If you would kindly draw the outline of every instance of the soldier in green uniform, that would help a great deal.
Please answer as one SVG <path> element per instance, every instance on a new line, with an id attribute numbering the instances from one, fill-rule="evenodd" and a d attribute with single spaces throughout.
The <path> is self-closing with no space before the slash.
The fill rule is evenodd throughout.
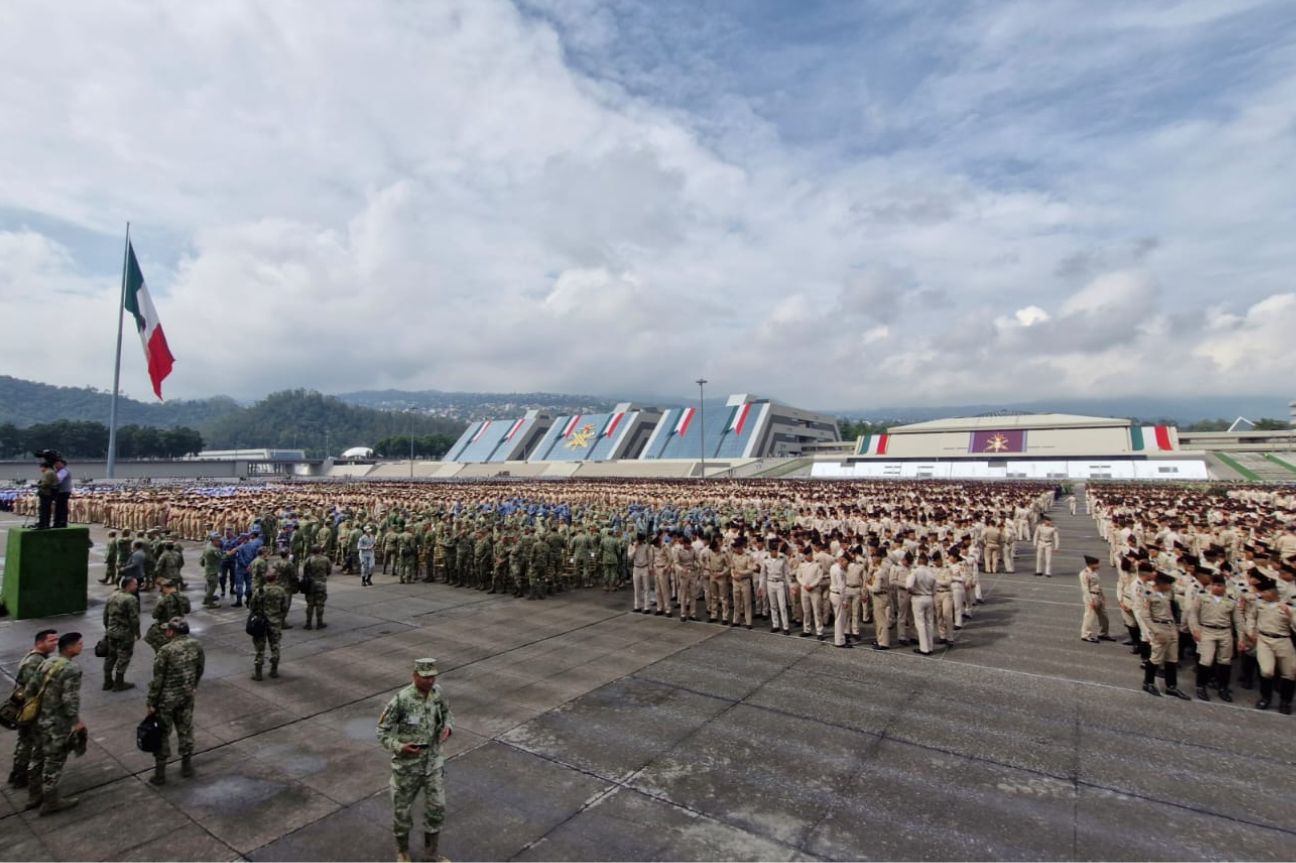
<path id="1" fill-rule="evenodd" d="M 103 689 L 121 691 L 133 688 L 135 684 L 125 682 L 124 677 L 133 655 L 134 642 L 140 638 L 140 617 L 137 580 L 132 574 L 123 577 L 117 589 L 111 596 L 105 606 L 103 616 L 107 654 L 104 660 L 104 678 Z"/>
<path id="2" fill-rule="evenodd" d="M 126 566 L 130 557 L 133 544 L 132 531 L 129 529 L 123 529 L 119 537 L 116 541 L 116 569 L 114 573 L 114 578 L 119 582 L 123 570 Z"/>
<path id="3" fill-rule="evenodd" d="M 527 567 L 530 555 L 529 548 L 530 538 L 524 533 L 519 536 L 509 549 L 509 569 L 513 587 L 513 596 L 522 597 L 527 589 Z"/>
<path id="4" fill-rule="evenodd" d="M 203 568 L 205 583 L 205 594 L 203 602 L 203 606 L 207 608 L 219 607 L 220 603 L 217 598 L 216 593 L 218 586 L 221 563 L 224 557 L 221 547 L 220 535 L 212 532 L 209 544 L 205 547 L 200 559 L 200 564 Z"/>
<path id="5" fill-rule="evenodd" d="M 492 579 L 494 555 L 493 542 L 488 532 L 483 530 L 479 530 L 474 544 L 474 577 L 476 590 L 488 590 Z"/>
<path id="6" fill-rule="evenodd" d="M 465 526 L 456 532 L 455 555 L 455 571 L 456 575 L 455 586 L 466 586 L 471 579 L 471 575 L 474 541 L 470 530 Z"/>
<path id="7" fill-rule="evenodd" d="M 571 541 L 572 569 L 572 577 L 575 585 L 581 587 L 588 587 L 589 571 L 589 544 L 590 538 L 587 533 L 577 530 Z"/>
<path id="8" fill-rule="evenodd" d="M 530 556 L 528 563 L 528 599 L 544 599 L 550 585 L 551 573 L 549 562 L 549 547 L 543 534 L 538 529 L 532 537 L 528 549 Z"/>
<path id="9" fill-rule="evenodd" d="M 448 702 L 436 682 L 438 672 L 435 659 L 418 659 L 415 663 L 411 684 L 403 688 L 388 702 L 378 721 L 377 739 L 392 754 L 390 787 L 393 807 L 393 825 L 398 861 L 410 861 L 409 836 L 412 826 L 412 808 L 419 791 L 424 792 L 424 842 L 426 859 L 438 860 L 438 845 L 445 814 L 444 759 L 440 749 L 453 733 L 453 718 Z"/>
<path id="10" fill-rule="evenodd" d="M 149 646 L 158 652 L 165 643 L 164 626 L 174 617 L 182 617 L 190 612 L 188 597 L 178 592 L 176 584 L 168 579 L 159 582 L 160 596 L 152 611 L 153 622 L 146 633 L 144 639 Z"/>
<path id="11" fill-rule="evenodd" d="M 305 629 L 325 628 L 324 615 L 324 608 L 327 598 L 327 581 L 332 570 L 331 565 L 321 546 L 316 545 L 312 553 L 303 566 L 303 582 L 305 583 L 306 619 Z"/>
<path id="12" fill-rule="evenodd" d="M 610 591 L 616 588 L 620 572 L 621 552 L 620 543 L 613 535 L 611 529 L 603 529 L 599 545 L 599 560 L 604 591 Z"/>
<path id="13" fill-rule="evenodd" d="M 448 517 L 441 527 L 438 540 L 442 559 L 441 564 L 443 580 L 446 584 L 452 584 L 455 578 L 455 541 L 453 523 Z"/>
<path id="14" fill-rule="evenodd" d="M 184 586 L 181 571 L 184 563 L 182 554 L 178 551 L 173 541 L 167 540 L 162 545 L 163 549 L 157 560 L 157 569 L 159 581 L 164 580 L 172 582 L 178 589 L 183 590 Z"/>
<path id="15" fill-rule="evenodd" d="M 272 570 L 267 576 L 265 585 L 260 589 L 255 591 L 249 601 L 249 614 L 259 614 L 264 616 L 267 622 L 265 635 L 253 638 L 255 652 L 253 681 L 261 681 L 266 647 L 268 642 L 270 649 L 270 678 L 277 678 L 280 653 L 281 631 L 288 607 L 288 598 L 282 587 L 278 583 L 278 573 Z M 322 561 L 327 565 L 327 558 Z"/>
<path id="16" fill-rule="evenodd" d="M 277 582 L 284 591 L 287 598 L 287 607 L 285 611 L 285 618 L 281 628 L 289 629 L 294 627 L 287 621 L 287 614 L 290 609 L 293 595 L 299 591 L 300 586 L 297 566 L 292 560 L 287 549 L 280 549 L 279 559 L 271 562 L 270 569 L 277 574 Z"/>
<path id="17" fill-rule="evenodd" d="M 417 553 L 416 540 L 408 524 L 396 536 L 397 575 L 400 583 L 411 583 L 414 579 L 414 573 L 417 562 Z"/>
<path id="18" fill-rule="evenodd" d="M 45 660 L 57 650 L 58 637 L 55 629 L 44 629 L 36 633 L 32 649 L 20 663 L 15 678 L 15 691 L 25 693 L 27 687 Z M 9 785 L 17 789 L 27 787 L 31 776 L 29 766 L 40 745 L 38 729 L 34 725 L 18 728 L 11 772 L 8 778 Z M 41 784 L 38 771 L 34 777 L 37 785 Z"/>
<path id="19" fill-rule="evenodd" d="M 115 577 L 117 564 L 118 544 L 116 539 L 117 535 L 115 531 L 109 531 L 105 547 L 106 551 L 105 556 L 105 568 L 104 577 L 98 580 L 99 583 L 106 584 L 112 581 Z"/>
<path id="20" fill-rule="evenodd" d="M 262 545 L 258 551 L 256 556 L 247 569 L 254 591 L 264 585 L 266 575 L 270 569 L 270 549 L 268 545 Z"/>
<path id="21" fill-rule="evenodd" d="M 176 616 L 167 621 L 163 629 L 166 640 L 155 657 L 147 701 L 148 713 L 158 718 L 162 726 L 163 735 L 160 749 L 155 754 L 155 769 L 149 782 L 157 787 L 166 783 L 166 763 L 170 756 L 170 737 L 173 727 L 177 735 L 181 760 L 181 775 L 186 778 L 194 775 L 191 760 L 194 748 L 193 719 L 195 692 L 202 677 L 205 665 L 205 656 L 201 645 L 189 635 L 189 627 L 184 618 Z"/>
<path id="22" fill-rule="evenodd" d="M 27 698 L 40 697 L 40 710 L 36 723 L 40 744 L 40 781 L 30 784 L 27 809 L 40 808 L 40 815 L 45 816 L 77 805 L 77 798 L 60 798 L 58 788 L 71 744 L 69 738 L 72 733 L 86 730 L 79 718 L 81 670 L 74 660 L 82 651 L 82 636 L 72 631 L 61 636 L 58 641 L 58 655 L 46 658 L 28 683 L 25 692 Z"/>

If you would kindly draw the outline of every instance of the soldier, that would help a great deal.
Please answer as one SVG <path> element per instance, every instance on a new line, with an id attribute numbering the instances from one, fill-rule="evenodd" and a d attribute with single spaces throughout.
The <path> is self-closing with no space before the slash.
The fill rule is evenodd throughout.
<path id="1" fill-rule="evenodd" d="M 641 534 L 635 540 L 631 547 L 630 556 L 632 563 L 632 612 L 648 613 L 649 599 L 651 591 L 651 581 L 650 568 L 652 556 L 652 547 Z M 588 544 L 584 538 L 584 534 L 578 533 L 573 542 L 575 559 L 579 561 L 582 554 L 588 558 Z M 578 566 L 577 584 L 584 586 L 585 572 L 584 566 Z M 710 607 L 708 609 L 709 618 L 713 618 Z"/>
<path id="2" fill-rule="evenodd" d="M 581 531 L 577 531 L 571 542 L 571 549 L 573 572 L 573 578 L 576 585 L 583 588 L 589 586 L 590 538 L 588 534 Z M 637 594 L 634 601 L 635 611 L 639 610 L 639 598 Z"/>
<path id="3" fill-rule="evenodd" d="M 740 625 L 740 617 L 747 630 L 752 630 L 752 580 L 757 568 L 756 560 L 747 552 L 745 540 L 738 540 L 734 545 L 733 551 L 729 558 L 733 600 L 733 615 L 730 625 L 735 627 Z"/>
<path id="4" fill-rule="evenodd" d="M 1034 534 L 1034 543 L 1036 550 L 1035 577 L 1042 576 L 1051 577 L 1052 554 L 1060 549 L 1060 535 L 1048 516 L 1042 516 Z"/>
<path id="5" fill-rule="evenodd" d="M 161 748 L 154 754 L 155 768 L 149 783 L 158 786 L 166 784 L 166 763 L 170 756 L 170 739 L 172 728 L 176 731 L 181 759 L 181 776 L 186 778 L 194 776 L 191 760 L 194 748 L 193 717 L 195 693 L 203 674 L 205 663 L 204 651 L 199 643 L 189 635 L 189 626 L 183 617 L 176 616 L 167 621 L 163 629 L 166 640 L 155 656 L 147 703 L 148 715 L 157 717 L 162 726 Z"/>
<path id="6" fill-rule="evenodd" d="M 934 631 L 934 597 L 937 586 L 937 577 L 930 567 L 927 555 L 919 553 L 917 564 L 908 573 L 905 586 L 913 611 L 914 625 L 918 638 L 919 646 L 913 651 L 925 656 L 931 655 Z"/>
<path id="7" fill-rule="evenodd" d="M 730 578 L 730 565 L 727 554 L 722 548 L 720 537 L 714 536 L 704 550 L 702 556 L 704 572 L 710 585 L 710 591 L 707 608 L 708 622 L 726 624 L 731 618 L 732 592 Z"/>
<path id="8" fill-rule="evenodd" d="M 1221 701 L 1231 702 L 1230 677 L 1235 641 L 1244 631 L 1244 622 L 1237 599 L 1228 593 L 1226 576 L 1217 573 L 1211 577 L 1208 595 L 1190 607 L 1188 615 L 1189 629 L 1198 646 L 1198 659 L 1196 669 L 1196 695 L 1200 700 L 1210 701 L 1206 686 L 1213 673 Z"/>
<path id="9" fill-rule="evenodd" d="M 1280 699 L 1279 712 L 1289 715 L 1292 711 L 1293 694 L 1296 694 L 1296 647 L 1293 647 L 1292 636 L 1296 629 L 1293 619 L 1294 613 L 1291 604 L 1280 602 L 1277 582 L 1261 575 L 1257 580 L 1258 600 L 1251 604 L 1246 623 L 1247 638 L 1255 645 L 1260 677 L 1260 698 L 1256 703 L 1257 709 L 1265 710 L 1270 706 L 1277 678 Z"/>
<path id="10" fill-rule="evenodd" d="M 892 587 L 890 579 L 891 567 L 890 561 L 883 557 L 876 549 L 871 555 L 870 567 L 866 585 L 871 604 L 875 629 L 875 639 L 872 645 L 874 650 L 887 650 L 890 646 L 890 631 L 892 612 Z"/>
<path id="11" fill-rule="evenodd" d="M 796 571 L 802 612 L 802 637 L 816 636 L 821 641 L 825 639 L 822 618 L 820 595 L 825 575 L 818 561 L 815 560 L 809 548 L 803 549 L 803 558 Z M 815 632 L 811 631 L 812 621 Z"/>
<path id="12" fill-rule="evenodd" d="M 376 541 L 374 537 L 374 530 L 372 526 L 365 526 L 362 534 L 357 541 L 357 546 L 362 586 L 371 586 L 375 560 L 375 553 Z M 429 577 L 432 573 L 432 567 L 429 565 Z"/>
<path id="13" fill-rule="evenodd" d="M 45 660 L 57 649 L 58 635 L 55 629 L 43 629 L 36 633 L 32 649 L 20 663 L 15 676 L 15 691 L 25 693 L 27 687 Z M 29 785 L 29 765 L 33 760 L 40 745 L 38 730 L 34 725 L 18 727 L 12 768 L 8 778 L 9 784 L 17 790 Z M 34 777 L 36 784 L 41 784 L 38 771 Z"/>
<path id="14" fill-rule="evenodd" d="M 183 594 L 179 594 L 175 583 L 169 580 L 159 582 L 160 596 L 152 611 L 153 622 L 145 635 L 144 641 L 157 652 L 165 643 L 164 627 L 173 617 L 182 617 L 190 611 L 188 599 Z"/>
<path id="15" fill-rule="evenodd" d="M 1078 575 L 1082 593 L 1082 599 L 1085 603 L 1081 631 L 1082 640 L 1095 644 L 1102 640 L 1112 640 L 1109 636 L 1109 622 L 1105 604 L 1105 597 L 1098 575 L 1100 564 L 1099 558 L 1084 554 L 1085 566 Z"/>
<path id="16" fill-rule="evenodd" d="M 202 606 L 208 608 L 220 607 L 220 604 L 216 596 L 224 554 L 221 549 L 221 540 L 219 534 L 213 532 L 209 537 L 209 544 L 204 550 L 200 558 L 200 564 L 203 568 L 205 583 L 205 594 Z"/>
<path id="17" fill-rule="evenodd" d="M 784 635 L 791 635 L 788 614 L 788 601 L 787 588 L 790 575 L 788 558 L 785 553 L 785 545 L 781 539 L 770 541 L 768 554 L 762 563 L 764 579 L 764 589 L 770 611 L 771 633 L 776 633 L 781 629 Z"/>
<path id="18" fill-rule="evenodd" d="M 312 554 L 303 565 L 303 582 L 305 583 L 306 619 L 305 629 L 309 630 L 314 628 L 323 629 L 327 625 L 324 621 L 324 608 L 327 598 L 327 581 L 332 570 L 331 565 L 322 547 L 317 544 L 313 549 Z"/>
<path id="19" fill-rule="evenodd" d="M 530 555 L 529 550 L 530 538 L 524 533 L 509 549 L 509 571 L 513 586 L 513 595 L 519 598 L 523 596 L 526 590 L 527 568 Z M 447 561 L 451 560 L 451 555 L 447 553 Z"/>
<path id="20" fill-rule="evenodd" d="M 401 584 L 414 582 L 417 554 L 416 540 L 409 525 L 406 525 L 404 529 L 396 535 L 397 576 Z"/>
<path id="21" fill-rule="evenodd" d="M 620 543 L 612 534 L 611 529 L 604 529 L 599 542 L 599 563 L 605 592 L 616 589 L 618 584 L 621 553 Z"/>
<path id="22" fill-rule="evenodd" d="M 667 548 L 663 546 L 662 535 L 657 535 L 653 540 L 651 546 L 650 565 L 655 591 L 655 615 L 671 617 L 670 579 L 671 558 Z"/>
<path id="23" fill-rule="evenodd" d="M 272 570 L 267 576 L 265 585 L 248 599 L 249 614 L 261 614 L 266 620 L 265 635 L 253 637 L 255 652 L 253 681 L 261 681 L 266 645 L 270 645 L 270 678 L 277 678 L 280 653 L 281 632 L 288 607 L 288 598 L 282 587 L 278 583 L 278 573 Z M 319 558 L 326 566 L 328 562 L 321 554 L 313 555 L 311 559 Z M 311 628 L 308 621 L 307 628 Z"/>
<path id="24" fill-rule="evenodd" d="M 105 548 L 105 568 L 104 577 L 98 580 L 99 583 L 106 584 L 114 580 L 116 572 L 118 548 L 117 533 L 114 531 L 109 531 L 107 537 Z"/>
<path id="25" fill-rule="evenodd" d="M 46 816 L 74 806 L 79 802 L 76 798 L 60 798 L 58 788 L 71 744 L 70 735 L 85 732 L 85 725 L 79 720 L 81 669 L 73 660 L 83 651 L 82 637 L 79 633 L 71 632 L 58 637 L 58 655 L 46 658 L 26 686 L 25 698 L 40 697 L 40 709 L 36 723 L 40 743 L 38 759 L 33 759 L 33 767 L 39 769 L 40 781 L 30 783 L 27 809 L 40 808 L 40 816 Z"/>
<path id="26" fill-rule="evenodd" d="M 298 575 L 297 566 L 290 557 L 287 549 L 280 549 L 280 555 L 279 559 L 271 563 L 271 570 L 277 574 L 277 582 L 284 591 L 287 598 L 287 607 L 282 628 L 289 629 L 294 627 L 287 620 L 287 614 L 291 607 L 292 598 L 299 590 L 300 584 Z"/>
<path id="27" fill-rule="evenodd" d="M 986 574 L 994 574 L 998 572 L 1002 557 L 1003 531 L 992 521 L 985 529 L 982 534 L 982 539 L 985 549 L 984 566 Z"/>
<path id="28" fill-rule="evenodd" d="M 134 642 L 140 638 L 140 616 L 138 595 L 138 580 L 134 575 L 126 574 L 106 604 L 103 616 L 107 654 L 104 660 L 104 690 L 122 691 L 133 688 L 135 684 L 125 682 L 124 677 L 133 655 Z"/>
<path id="29" fill-rule="evenodd" d="M 699 561 L 689 541 L 682 534 L 676 537 L 676 547 L 674 551 L 674 564 L 677 576 L 677 586 L 680 609 L 679 621 L 684 622 L 690 619 L 697 621 L 696 603 L 700 573 Z"/>
<path id="30" fill-rule="evenodd" d="M 448 703 L 436 681 L 438 672 L 435 659 L 420 659 L 415 661 L 411 684 L 402 689 L 388 702 L 377 723 L 377 739 L 391 754 L 392 774 L 390 784 L 393 809 L 393 827 L 398 861 L 410 861 L 409 836 L 412 825 L 412 806 L 419 791 L 424 792 L 424 854 L 427 859 L 438 860 L 438 845 L 445 814 L 444 763 L 441 747 L 453 734 L 453 717 Z"/>
<path id="31" fill-rule="evenodd" d="M 1144 588 L 1139 608 L 1141 613 L 1140 624 L 1150 645 L 1149 657 L 1144 666 L 1143 690 L 1157 696 L 1163 694 L 1156 688 L 1155 679 L 1158 667 L 1164 666 L 1165 694 L 1184 700 L 1190 700 L 1189 696 L 1178 689 L 1177 682 L 1179 633 L 1172 612 L 1172 593 L 1176 578 L 1164 573 L 1156 573 L 1152 588 Z"/>
<path id="32" fill-rule="evenodd" d="M 129 562 L 133 548 L 132 532 L 128 528 L 122 530 L 116 542 L 116 552 L 115 556 L 116 568 L 113 574 L 116 581 L 120 581 L 121 576 Z"/>
<path id="33" fill-rule="evenodd" d="M 183 590 L 184 586 L 181 571 L 184 563 L 182 554 L 177 550 L 174 541 L 167 540 L 162 545 L 163 549 L 157 560 L 158 579 L 172 582 L 178 589 Z"/>
<path id="34" fill-rule="evenodd" d="M 270 551 L 269 547 L 264 545 L 258 549 L 256 557 L 247 568 L 253 591 L 264 585 L 266 575 L 271 567 L 269 557 Z"/>

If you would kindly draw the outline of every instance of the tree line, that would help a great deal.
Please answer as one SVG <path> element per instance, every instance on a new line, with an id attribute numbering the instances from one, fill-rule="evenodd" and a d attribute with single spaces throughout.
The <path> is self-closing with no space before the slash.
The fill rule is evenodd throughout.
<path id="1" fill-rule="evenodd" d="M 446 434 L 434 434 L 413 437 L 413 453 L 416 458 L 438 459 L 445 455 L 457 440 L 457 436 Z M 381 439 L 373 447 L 376 456 L 383 458 L 408 458 L 411 452 L 410 437 L 405 434 Z"/>
<path id="2" fill-rule="evenodd" d="M 12 423 L 0 423 L 0 458 L 20 458 L 33 457 L 34 450 L 55 449 L 69 459 L 101 459 L 107 457 L 109 428 L 100 422 L 60 420 L 53 422 L 35 424 L 22 428 Z M 117 456 L 124 459 L 175 458 L 198 454 L 204 447 L 204 439 L 198 431 L 185 427 L 166 429 L 131 424 L 119 427 L 117 434 Z"/>

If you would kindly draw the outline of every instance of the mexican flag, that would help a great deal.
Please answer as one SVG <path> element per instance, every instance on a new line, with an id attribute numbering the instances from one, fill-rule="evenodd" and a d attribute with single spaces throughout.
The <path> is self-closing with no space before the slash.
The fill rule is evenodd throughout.
<path id="1" fill-rule="evenodd" d="M 1162 425 L 1154 426 L 1136 426 L 1132 425 L 1130 429 L 1132 448 L 1135 452 L 1153 449 L 1169 451 L 1174 449 L 1170 427 Z"/>
<path id="2" fill-rule="evenodd" d="M 725 432 L 731 432 L 738 435 L 741 435 L 751 409 L 751 403 L 746 403 L 735 407 Z"/>
<path id="3" fill-rule="evenodd" d="M 674 427 L 673 432 L 681 437 L 685 437 L 692 420 L 696 412 L 695 408 L 684 408 Z"/>
<path id="4" fill-rule="evenodd" d="M 470 444 L 474 444 L 480 439 L 490 426 L 492 421 L 486 420 L 481 425 L 470 441 Z"/>
<path id="5" fill-rule="evenodd" d="M 526 421 L 525 417 L 516 420 L 510 428 L 504 439 L 506 442 L 512 440 L 517 433 L 522 427 Z"/>
<path id="6" fill-rule="evenodd" d="M 581 415 L 573 415 L 563 427 L 561 434 L 561 438 L 568 438 L 573 434 L 581 418 Z"/>
<path id="7" fill-rule="evenodd" d="M 889 435 L 884 433 L 866 433 L 861 436 L 857 449 L 857 455 L 885 455 L 887 450 Z"/>
<path id="8" fill-rule="evenodd" d="M 153 389 L 158 398 L 162 399 L 162 382 L 173 370 L 174 358 L 170 351 L 154 305 L 132 247 L 128 242 L 127 268 L 124 299 L 124 309 L 133 315 L 143 348 Z"/>
<path id="9" fill-rule="evenodd" d="M 617 427 L 625 415 L 625 412 L 615 412 L 610 414 L 599 437 L 610 437 L 614 434 Z"/>

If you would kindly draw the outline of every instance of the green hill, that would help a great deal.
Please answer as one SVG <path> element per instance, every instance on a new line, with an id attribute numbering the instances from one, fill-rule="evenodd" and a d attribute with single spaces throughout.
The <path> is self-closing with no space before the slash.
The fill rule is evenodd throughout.
<path id="1" fill-rule="evenodd" d="M 108 423 L 111 404 L 111 394 L 90 388 L 61 387 L 0 375 L 0 422 L 22 427 L 62 420 Z M 123 397 L 118 400 L 119 425 L 134 425 L 174 428 L 182 426 L 198 428 L 239 408 L 233 399 L 222 396 L 201 400 L 147 403 Z"/>

